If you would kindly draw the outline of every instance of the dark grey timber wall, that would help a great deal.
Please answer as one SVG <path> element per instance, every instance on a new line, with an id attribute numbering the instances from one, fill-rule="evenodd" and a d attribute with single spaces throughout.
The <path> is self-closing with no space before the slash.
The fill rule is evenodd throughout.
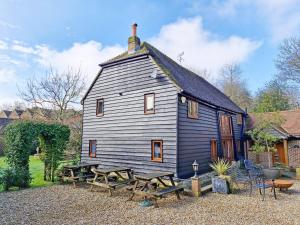
<path id="1" fill-rule="evenodd" d="M 209 163 L 211 163 L 210 142 L 212 138 L 218 139 L 218 132 L 216 110 L 207 106 L 203 104 L 199 103 L 199 107 L 198 111 L 199 119 L 192 119 L 187 117 L 187 110 L 188 108 L 187 103 L 181 103 L 181 101 L 178 101 L 178 107 L 179 111 L 178 118 L 178 173 L 179 177 L 184 178 L 189 177 L 193 175 L 192 164 L 196 159 L 199 164 L 199 172 L 202 173 L 206 172 L 210 170 Z"/>
<path id="2" fill-rule="evenodd" d="M 87 96 L 84 102 L 83 129 L 82 142 L 82 151 L 81 160 L 83 161 L 100 163 L 100 167 L 121 166 L 132 168 L 137 172 L 168 171 L 176 172 L 177 122 L 177 88 L 173 83 L 157 66 L 150 58 L 144 56 L 121 64 L 104 68 L 100 76 Z M 151 162 L 151 140 L 163 140 L 163 163 Z M 144 115 L 144 93 L 155 93 L 155 114 Z M 88 154 L 89 140 L 97 140 L 97 158 L 90 158 Z M 96 99 L 104 98 L 104 117 L 96 117 Z M 149 78 L 155 67 L 158 71 L 158 79 Z M 122 92 L 122 96 L 118 95 Z"/>

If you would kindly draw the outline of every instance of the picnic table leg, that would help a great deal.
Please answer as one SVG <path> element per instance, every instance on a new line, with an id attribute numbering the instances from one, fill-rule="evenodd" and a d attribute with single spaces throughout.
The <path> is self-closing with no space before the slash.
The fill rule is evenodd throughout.
<path id="1" fill-rule="evenodd" d="M 98 178 L 98 174 L 95 174 L 95 176 L 93 180 L 93 183 L 96 182 L 97 178 Z M 95 185 L 91 184 L 90 191 L 94 190 L 93 189 L 93 186 Z"/>
<path id="2" fill-rule="evenodd" d="M 105 181 L 105 182 L 109 187 L 108 175 L 104 175 Z M 109 194 L 109 196 L 112 196 L 112 192 L 111 188 L 108 188 Z"/>
<path id="3" fill-rule="evenodd" d="M 162 184 L 163 184 L 164 187 L 168 187 L 168 185 L 167 185 L 163 182 L 161 178 L 157 178 L 158 181 Z"/>
<path id="4" fill-rule="evenodd" d="M 172 176 L 169 176 L 169 178 L 171 182 L 172 186 L 177 186 L 175 184 Z M 177 199 L 180 199 L 179 191 L 175 191 L 175 192 Z"/>
<path id="5" fill-rule="evenodd" d="M 136 180 L 134 186 L 132 190 L 132 194 L 129 198 L 128 201 L 131 201 L 133 198 L 135 194 L 134 192 L 137 188 L 139 182 L 140 181 Z"/>
<path id="6" fill-rule="evenodd" d="M 76 188 L 76 184 L 74 179 L 75 175 L 74 177 L 74 171 L 73 170 L 69 171 L 71 172 L 71 177 L 73 177 L 73 187 Z"/>

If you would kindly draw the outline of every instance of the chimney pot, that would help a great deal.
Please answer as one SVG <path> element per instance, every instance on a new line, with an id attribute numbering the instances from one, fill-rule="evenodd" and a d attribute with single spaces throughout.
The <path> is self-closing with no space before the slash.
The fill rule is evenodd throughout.
<path id="1" fill-rule="evenodd" d="M 135 22 L 132 26 L 132 36 L 128 38 L 128 53 L 130 54 L 134 53 L 139 50 L 140 50 L 140 40 L 137 36 L 136 33 L 137 35 L 137 25 Z"/>
<path id="2" fill-rule="evenodd" d="M 137 33 L 137 23 L 134 23 L 132 26 L 132 36 L 134 36 L 135 37 Z"/>

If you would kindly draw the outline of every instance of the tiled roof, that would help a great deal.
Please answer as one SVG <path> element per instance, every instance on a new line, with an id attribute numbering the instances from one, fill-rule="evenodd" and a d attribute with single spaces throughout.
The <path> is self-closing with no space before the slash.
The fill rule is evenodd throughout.
<path id="1" fill-rule="evenodd" d="M 300 109 L 297 109 L 293 110 L 282 111 L 276 112 L 279 114 L 283 121 L 279 128 L 278 126 L 277 128 L 278 130 L 282 132 L 286 133 L 293 136 L 300 136 Z M 250 118 L 250 128 L 254 126 L 255 124 L 255 114 L 250 114 L 252 113 L 249 114 Z M 270 112 L 268 113 L 263 113 L 263 116 L 270 117 L 275 113 Z"/>
<path id="2" fill-rule="evenodd" d="M 104 63 L 100 64 L 102 66 L 107 65 L 111 63 L 116 63 L 128 58 L 137 56 L 145 54 L 148 54 L 152 56 L 154 60 L 166 74 L 170 76 L 173 81 L 187 94 L 202 100 L 213 105 L 232 111 L 240 113 L 244 113 L 245 112 L 232 101 L 222 92 L 200 76 L 189 70 L 180 65 L 147 42 L 142 42 L 140 50 L 133 54 L 128 54 L 127 51 L 111 59 Z M 83 98 L 83 101 L 86 96 Z"/>

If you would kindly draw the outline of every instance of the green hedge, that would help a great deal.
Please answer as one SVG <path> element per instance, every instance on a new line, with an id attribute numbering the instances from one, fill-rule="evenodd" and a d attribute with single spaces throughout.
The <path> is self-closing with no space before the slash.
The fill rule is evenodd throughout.
<path id="1" fill-rule="evenodd" d="M 49 180 L 54 181 L 54 174 L 59 165 L 59 161 L 62 160 L 64 151 L 69 140 L 70 132 L 69 128 L 65 125 L 55 124 L 38 123 L 27 121 L 21 121 L 10 124 L 6 127 L 4 132 L 5 142 L 5 154 L 7 158 L 8 170 L 1 173 L 4 174 L 16 174 L 15 182 L 9 181 L 10 186 L 27 187 L 29 186 L 31 179 L 29 171 L 29 156 L 32 149 L 37 142 L 38 141 L 41 151 L 42 159 L 45 165 L 44 176 L 44 180 Z M 3 183 L 3 174 L 1 179 Z"/>

